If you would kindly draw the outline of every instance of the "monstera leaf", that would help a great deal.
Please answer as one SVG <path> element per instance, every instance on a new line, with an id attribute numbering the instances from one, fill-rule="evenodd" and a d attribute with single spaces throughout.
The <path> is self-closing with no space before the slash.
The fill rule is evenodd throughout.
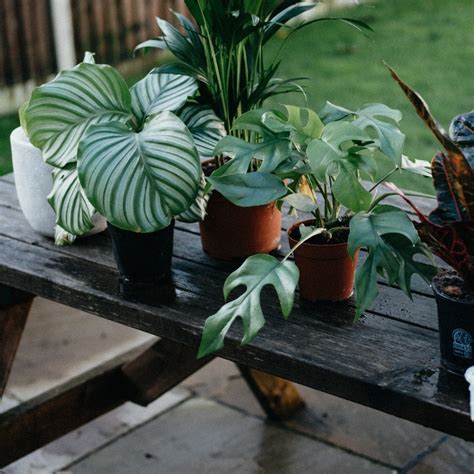
<path id="1" fill-rule="evenodd" d="M 131 119 L 131 96 L 125 81 L 119 73 L 111 66 L 82 63 L 72 69 L 63 71 L 52 81 L 40 87 L 34 89 L 24 114 L 28 135 L 33 145 L 41 149 L 46 162 L 55 167 L 63 167 L 76 161 L 77 149 L 80 140 L 87 128 L 92 124 L 115 122 L 128 123 Z"/>
<path id="2" fill-rule="evenodd" d="M 352 123 L 356 126 L 364 130 L 373 130 L 378 137 L 378 141 L 381 151 L 398 166 L 401 164 L 402 152 L 405 139 L 405 135 L 401 132 L 396 124 L 400 122 L 402 115 L 400 111 L 390 108 L 383 104 L 367 104 L 355 111 L 350 110 L 328 102 L 321 112 L 321 116 L 326 124 L 343 119 L 350 116 L 356 118 Z"/>
<path id="3" fill-rule="evenodd" d="M 224 305 L 217 313 L 210 317 L 206 321 L 198 355 L 199 359 L 222 348 L 225 336 L 232 325 L 238 317 L 242 318 L 244 335 L 241 344 L 249 344 L 265 323 L 260 301 L 260 295 L 263 288 L 267 285 L 273 286 L 278 296 L 282 312 L 285 319 L 290 315 L 293 306 L 295 289 L 299 278 L 299 270 L 293 262 L 281 261 L 269 255 L 259 254 L 248 258 L 241 267 L 228 277 L 224 286 L 224 296 L 226 301 L 232 290 L 242 285 L 246 287 L 246 291 L 240 296 Z"/>
<path id="4" fill-rule="evenodd" d="M 394 234 L 405 239 L 413 247 L 419 243 L 419 237 L 413 224 L 405 213 L 390 206 L 379 207 L 379 213 L 358 213 L 350 220 L 350 231 L 348 245 L 349 254 L 353 257 L 359 248 L 365 248 L 369 251 L 365 262 L 356 270 L 356 287 L 357 299 L 356 318 L 359 318 L 375 299 L 378 293 L 377 278 L 379 274 L 384 275 L 390 284 L 399 283 L 401 275 L 406 275 L 401 286 L 402 290 L 406 287 L 405 282 L 408 274 L 402 273 L 400 257 L 383 237 L 387 235 Z"/>
<path id="5" fill-rule="evenodd" d="M 169 111 L 153 115 L 146 123 L 143 130 L 137 133 L 120 123 L 91 126 L 79 145 L 79 176 L 82 188 L 93 206 L 113 224 L 120 228 L 136 232 L 152 232 L 168 226 L 172 218 L 188 209 L 196 198 L 201 174 L 200 160 L 191 135 L 181 120 Z"/>

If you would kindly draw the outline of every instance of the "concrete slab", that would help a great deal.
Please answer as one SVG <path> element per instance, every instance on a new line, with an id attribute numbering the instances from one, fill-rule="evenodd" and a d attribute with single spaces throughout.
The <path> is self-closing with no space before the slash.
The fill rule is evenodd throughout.
<path id="1" fill-rule="evenodd" d="M 7 386 L 7 392 L 10 396 L 23 401 L 33 397 L 95 366 L 100 362 L 117 356 L 156 338 L 147 334 L 120 325 L 40 298 L 36 298 L 28 319 Z M 0 412 L 3 408 L 3 402 L 0 402 Z"/>
<path id="2" fill-rule="evenodd" d="M 308 405 L 285 425 L 297 431 L 389 465 L 403 467 L 427 447 L 445 435 L 421 426 L 336 397 L 301 386 L 298 387 Z M 214 398 L 231 406 L 244 410 L 248 413 L 259 416 L 264 416 L 263 412 L 241 377 L 235 365 L 222 359 L 217 359 L 184 382 L 183 386 L 202 396 Z"/>
<path id="3" fill-rule="evenodd" d="M 0 471 L 3 474 L 47 474 L 61 471 L 68 465 L 99 449 L 119 437 L 189 398 L 189 392 L 181 388 L 177 388 L 150 404 L 147 408 L 140 407 L 131 403 L 127 403 L 87 424 L 75 431 L 70 433 L 21 459 Z"/>
<path id="4" fill-rule="evenodd" d="M 322 473 L 387 473 L 392 471 L 370 461 L 283 429 L 274 424 L 268 424 L 259 419 L 209 400 L 197 398 L 190 400 L 94 453 L 85 459 L 68 467 L 74 474 L 107 473 L 133 474 L 160 473 L 221 473 L 225 472 L 252 473 L 299 473 L 303 472 Z"/>

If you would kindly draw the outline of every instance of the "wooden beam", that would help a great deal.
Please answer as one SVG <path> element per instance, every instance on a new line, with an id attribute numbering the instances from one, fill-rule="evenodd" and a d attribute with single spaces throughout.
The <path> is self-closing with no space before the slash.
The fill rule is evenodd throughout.
<path id="1" fill-rule="evenodd" d="M 299 393 L 293 383 L 279 377 L 241 365 L 237 364 L 244 379 L 259 402 L 262 408 L 269 418 L 276 420 L 282 420 L 290 418 L 294 413 L 305 406 L 304 400 Z"/>
<path id="2" fill-rule="evenodd" d="M 143 352 L 136 349 L 105 363 L 68 382 L 0 415 L 0 468 L 35 450 L 130 400 L 146 405 L 165 393 L 212 359 L 196 361 L 196 350 L 169 341 L 161 340 Z"/>
<path id="3" fill-rule="evenodd" d="M 122 367 L 122 372 L 133 388 L 129 396 L 132 401 L 142 406 L 146 406 L 162 394 L 168 391 L 211 361 L 213 357 L 197 360 L 196 357 L 197 351 L 196 347 L 190 347 L 178 344 L 169 340 L 161 339 L 140 356 Z"/>
<path id="4" fill-rule="evenodd" d="M 21 338 L 31 306 L 33 300 L 33 296 L 27 293 L 1 285 L 0 286 L 0 398 L 2 397 L 8 380 L 11 369 Z"/>

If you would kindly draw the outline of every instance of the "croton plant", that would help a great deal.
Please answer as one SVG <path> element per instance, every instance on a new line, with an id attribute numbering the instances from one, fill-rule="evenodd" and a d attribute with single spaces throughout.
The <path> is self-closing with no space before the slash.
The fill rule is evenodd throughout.
<path id="1" fill-rule="evenodd" d="M 390 67 L 391 75 L 398 83 L 408 98 L 415 107 L 419 115 L 443 146 L 445 151 L 437 153 L 432 161 L 431 166 L 434 185 L 438 202 L 437 208 L 431 212 L 429 216 L 425 216 L 409 198 L 400 192 L 403 197 L 416 211 L 420 221 L 417 227 L 422 240 L 427 243 L 434 253 L 459 273 L 468 289 L 474 293 L 474 111 L 456 117 L 452 122 L 448 134 L 434 118 L 431 114 L 428 105 L 421 96 L 400 79 L 396 72 Z"/>

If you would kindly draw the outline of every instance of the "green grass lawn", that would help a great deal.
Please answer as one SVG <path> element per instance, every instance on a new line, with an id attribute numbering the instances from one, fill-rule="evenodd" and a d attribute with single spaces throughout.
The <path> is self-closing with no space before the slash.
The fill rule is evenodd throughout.
<path id="1" fill-rule="evenodd" d="M 407 136 L 406 154 L 415 158 L 430 159 L 438 147 L 437 143 L 421 122 L 382 64 L 382 59 L 394 66 L 401 76 L 421 93 L 429 103 L 435 115 L 446 128 L 452 117 L 473 108 L 474 84 L 472 73 L 474 58 L 474 44 L 471 40 L 474 17 L 474 0 L 380 0 L 370 5 L 334 12 L 334 15 L 358 18 L 370 24 L 376 32 L 370 40 L 344 24 L 330 22 L 315 24 L 295 34 L 288 42 L 282 52 L 283 60 L 279 75 L 283 77 L 303 76 L 311 78 L 307 83 L 309 106 L 319 109 L 327 100 L 349 107 L 356 107 L 365 103 L 380 102 L 401 110 L 404 116 L 402 127 Z M 16 116 L 0 117 L 0 174 L 10 170 L 9 133 L 17 124 Z M 278 50 L 282 40 L 277 38 L 269 47 L 271 54 Z M 286 97 L 281 101 L 301 103 L 301 99 Z"/>
<path id="2" fill-rule="evenodd" d="M 444 126 L 448 127 L 451 119 L 456 115 L 474 109 L 474 83 L 473 79 L 474 45 L 472 38 L 474 15 L 474 0 L 380 0 L 371 4 L 336 12 L 332 16 L 345 16 L 360 19 L 371 25 L 375 32 L 371 40 L 344 24 L 329 22 L 314 24 L 298 32 L 290 38 L 282 53 L 282 64 L 279 74 L 282 78 L 302 76 L 312 78 L 306 83 L 310 106 L 319 110 L 327 100 L 350 108 L 372 102 L 382 102 L 403 112 L 402 130 L 407 134 L 406 154 L 418 159 L 430 159 L 438 147 L 437 143 L 422 123 L 382 63 L 382 58 L 394 67 L 405 81 L 421 93 L 430 105 L 433 113 Z M 280 47 L 277 39 L 270 47 L 275 51 Z"/>

